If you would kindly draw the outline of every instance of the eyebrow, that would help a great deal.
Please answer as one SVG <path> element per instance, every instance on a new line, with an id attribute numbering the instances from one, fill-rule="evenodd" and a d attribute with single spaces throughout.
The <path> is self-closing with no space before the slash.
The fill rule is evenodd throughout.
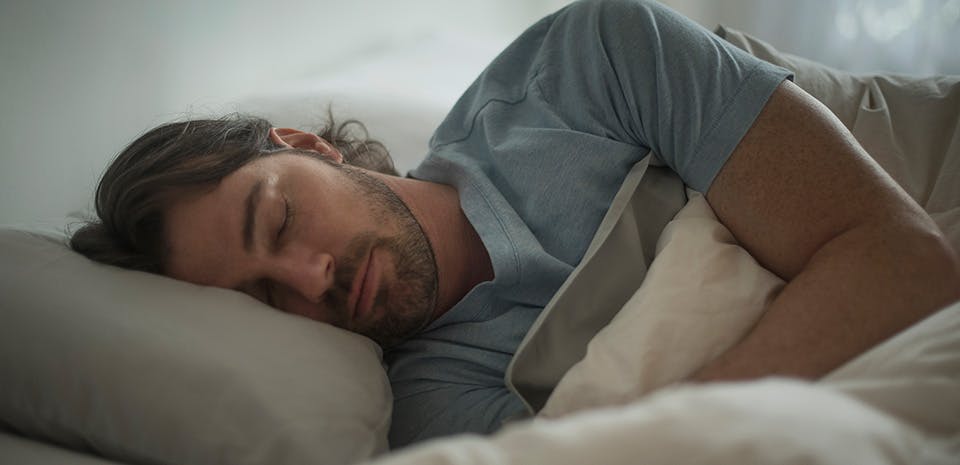
<path id="1" fill-rule="evenodd" d="M 255 213 L 261 197 L 263 181 L 259 180 L 252 187 L 246 198 L 245 217 L 244 219 L 243 234 L 244 249 L 248 252 L 252 251 L 253 243 L 253 239 L 255 228 Z"/>

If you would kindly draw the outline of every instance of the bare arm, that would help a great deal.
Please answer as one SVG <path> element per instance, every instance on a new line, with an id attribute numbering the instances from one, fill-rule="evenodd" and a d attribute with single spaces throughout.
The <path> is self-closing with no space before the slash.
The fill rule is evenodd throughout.
<path id="1" fill-rule="evenodd" d="M 960 299 L 960 260 L 931 219 L 865 152 L 830 111 L 791 82 L 782 83 L 714 181 L 706 197 L 720 219 L 751 254 L 788 283 L 755 327 L 736 345 L 693 376 L 694 381 L 746 379 L 773 374 L 817 378 L 952 301 Z"/>

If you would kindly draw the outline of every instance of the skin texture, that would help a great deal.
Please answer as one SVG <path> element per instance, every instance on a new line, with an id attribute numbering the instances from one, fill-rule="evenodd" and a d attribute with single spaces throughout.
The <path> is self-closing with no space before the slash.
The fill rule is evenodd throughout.
<path id="1" fill-rule="evenodd" d="M 782 83 L 710 187 L 706 197 L 720 219 L 751 254 L 788 283 L 752 331 L 744 339 L 694 376 L 697 381 L 748 379 L 771 374 L 817 378 L 947 304 L 960 298 L 960 261 L 933 221 L 868 155 L 830 111 L 790 82 Z"/>
<path id="2" fill-rule="evenodd" d="M 172 277 L 199 284 L 239 290 L 281 310 L 363 334 L 387 348 L 420 331 L 449 308 L 475 284 L 492 278 L 492 269 L 485 250 L 460 209 L 455 190 L 448 186 L 388 176 L 344 165 L 342 155 L 326 141 L 313 134 L 285 128 L 271 130 L 271 139 L 285 147 L 309 152 L 276 154 L 250 162 L 209 189 L 186 195 L 166 210 L 166 235 L 170 249 L 164 271 Z"/>
<path id="3" fill-rule="evenodd" d="M 174 205 L 168 212 L 168 234 L 171 250 L 166 269 L 171 276 L 196 283 L 240 290 L 280 309 L 363 334 L 383 345 L 391 345 L 419 331 L 432 320 L 436 302 L 436 268 L 428 241 L 405 205 L 381 182 L 360 171 L 297 154 L 279 154 L 254 161 L 224 179 L 214 190 L 197 194 Z M 245 227 L 250 231 L 249 240 L 244 238 Z M 248 212 L 253 221 L 246 227 Z"/>

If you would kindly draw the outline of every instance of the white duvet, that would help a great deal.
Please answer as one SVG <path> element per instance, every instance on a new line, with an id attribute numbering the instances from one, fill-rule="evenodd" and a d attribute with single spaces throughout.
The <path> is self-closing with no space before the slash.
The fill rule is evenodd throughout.
<path id="1" fill-rule="evenodd" d="M 665 390 L 627 406 L 588 411 L 559 420 L 541 420 L 509 428 L 489 439 L 467 436 L 428 443 L 380 461 L 376 465 L 421 464 L 451 465 L 550 464 L 557 465 L 604 464 L 794 464 L 932 464 L 955 465 L 960 453 L 956 436 L 936 436 L 927 434 L 855 398 L 827 387 L 783 380 L 766 380 L 739 384 L 718 384 L 707 387 L 681 387 Z"/>

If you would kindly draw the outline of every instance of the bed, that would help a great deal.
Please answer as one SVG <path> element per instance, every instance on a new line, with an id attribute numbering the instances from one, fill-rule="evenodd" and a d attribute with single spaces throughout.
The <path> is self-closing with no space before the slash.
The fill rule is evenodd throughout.
<path id="1" fill-rule="evenodd" d="M 436 440 L 391 453 L 386 440 L 392 402 L 379 348 L 366 338 L 269 309 L 242 294 L 94 264 L 64 248 L 62 233 L 6 228 L 0 231 L 0 453 L 4 463 L 255 464 L 556 464 L 685 463 L 960 464 L 960 302 L 950 305 L 815 382 L 773 378 L 741 383 L 690 385 L 680 381 L 733 343 L 750 327 L 783 283 L 753 260 L 715 217 L 703 197 L 687 189 L 652 156 L 634 167 L 583 261 L 538 320 L 512 362 L 507 380 L 539 416 L 509 424 L 494 436 L 465 435 Z M 960 77 L 854 76 L 778 51 L 761 41 L 730 28 L 716 32 L 739 48 L 795 71 L 797 83 L 830 107 L 872 155 L 934 219 L 960 251 Z M 393 149 L 403 172 L 426 150 L 426 139 L 466 79 L 439 89 L 439 97 L 399 94 L 396 82 L 378 93 L 349 94 L 358 83 L 332 79 L 242 100 L 237 110 L 261 113 L 281 125 L 299 126 L 323 115 L 319 105 L 336 89 L 335 107 L 361 119 Z M 567 309 L 591 305 L 602 293 L 619 304 L 583 319 Z M 600 270 L 623 265 L 634 284 L 604 284 Z M 460 68 L 471 75 L 480 70 L 471 61 Z"/>

